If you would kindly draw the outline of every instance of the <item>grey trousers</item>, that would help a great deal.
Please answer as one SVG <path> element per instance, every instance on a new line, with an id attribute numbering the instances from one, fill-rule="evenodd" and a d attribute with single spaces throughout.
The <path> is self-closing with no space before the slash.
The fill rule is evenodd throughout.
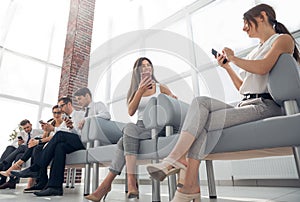
<path id="1" fill-rule="evenodd" d="M 140 119 L 136 124 L 132 123 L 127 123 L 123 130 L 123 137 L 119 139 L 118 143 L 117 144 L 117 150 L 115 154 L 115 156 L 109 169 L 112 172 L 119 175 L 124 167 L 125 165 L 125 156 L 128 155 L 137 155 L 138 153 L 140 144 L 140 140 L 149 139 L 151 138 L 151 129 L 145 129 L 143 122 Z"/>
<path id="2" fill-rule="evenodd" d="M 218 100 L 208 97 L 202 96 L 194 98 L 190 106 L 185 119 L 182 129 L 182 131 L 185 131 L 193 135 L 196 139 L 189 149 L 188 153 L 188 157 L 199 160 L 204 158 L 206 154 L 204 152 L 206 145 L 207 132 L 210 131 L 220 130 L 220 136 L 222 129 L 236 125 L 258 120 L 263 119 L 268 117 L 277 116 L 282 114 L 282 110 L 273 100 L 260 98 L 256 98 L 242 101 L 235 107 Z M 219 141 L 216 137 L 214 145 Z"/>

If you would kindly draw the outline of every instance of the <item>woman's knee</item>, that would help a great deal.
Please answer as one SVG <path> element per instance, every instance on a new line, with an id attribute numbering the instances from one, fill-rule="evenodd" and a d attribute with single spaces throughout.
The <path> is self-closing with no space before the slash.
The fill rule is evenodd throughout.
<path id="1" fill-rule="evenodd" d="M 126 135 L 124 134 L 128 135 L 131 135 L 137 132 L 137 125 L 133 123 L 128 123 L 128 125 L 127 123 L 123 129 L 123 134 Z"/>

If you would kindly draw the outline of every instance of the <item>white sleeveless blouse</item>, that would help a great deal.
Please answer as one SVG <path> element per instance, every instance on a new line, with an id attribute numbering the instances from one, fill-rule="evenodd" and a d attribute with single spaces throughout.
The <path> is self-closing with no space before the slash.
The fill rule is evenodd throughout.
<path id="1" fill-rule="evenodd" d="M 153 97 L 157 97 L 160 93 L 160 87 L 159 83 L 156 83 L 156 92 L 153 94 L 149 96 L 143 96 L 141 99 L 137 109 L 138 115 L 138 120 L 143 120 L 143 114 L 146 106 L 149 100 Z"/>
<path id="2" fill-rule="evenodd" d="M 267 87 L 267 85 L 269 73 L 262 75 L 255 74 L 242 70 L 240 74 L 243 80 L 243 84 L 241 86 L 239 91 L 241 94 L 245 94 L 249 93 L 254 94 L 266 93 L 268 92 Z M 246 59 L 253 60 L 263 59 L 264 57 L 271 48 L 274 42 L 280 35 L 281 34 L 274 34 L 267 40 L 261 45 L 260 45 L 252 51 L 247 55 Z"/>

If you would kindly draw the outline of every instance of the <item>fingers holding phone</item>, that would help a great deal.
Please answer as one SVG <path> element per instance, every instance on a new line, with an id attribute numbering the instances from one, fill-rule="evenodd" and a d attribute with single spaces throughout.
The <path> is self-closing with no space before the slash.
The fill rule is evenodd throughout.
<path id="1" fill-rule="evenodd" d="M 73 123 L 71 119 L 72 118 L 67 115 L 68 114 L 63 114 L 62 117 L 62 118 L 65 122 L 67 127 L 71 129 L 73 128 Z"/>
<path id="2" fill-rule="evenodd" d="M 150 72 L 142 72 L 141 75 L 141 81 L 139 87 L 140 88 L 144 89 L 142 90 L 145 91 L 149 89 L 152 89 L 153 82 L 152 77 Z"/>
<path id="3" fill-rule="evenodd" d="M 23 140 L 22 136 L 18 136 L 17 139 L 18 137 L 18 145 L 22 145 L 25 141 Z"/>

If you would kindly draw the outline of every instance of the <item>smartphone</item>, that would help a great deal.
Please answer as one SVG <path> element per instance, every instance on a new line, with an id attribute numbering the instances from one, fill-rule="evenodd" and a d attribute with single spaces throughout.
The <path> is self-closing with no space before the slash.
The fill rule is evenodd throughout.
<path id="1" fill-rule="evenodd" d="M 67 114 L 63 113 L 62 116 L 62 118 L 65 122 L 66 119 L 70 119 L 70 118 Z"/>
<path id="2" fill-rule="evenodd" d="M 147 77 L 150 78 L 151 76 L 150 72 L 145 72 L 141 73 L 141 80 L 142 80 Z"/>
<path id="3" fill-rule="evenodd" d="M 39 123 L 42 124 L 47 124 L 42 120 L 40 120 Z"/>
<path id="4" fill-rule="evenodd" d="M 141 74 L 141 80 L 142 80 L 147 77 L 147 78 L 151 78 L 151 76 L 150 72 L 144 72 L 142 73 Z M 149 85 L 149 89 L 152 89 L 152 85 L 153 84 Z"/>
<path id="5" fill-rule="evenodd" d="M 212 49 L 211 52 L 215 57 L 218 57 L 219 53 L 214 49 Z M 226 58 L 223 60 L 223 64 L 227 63 L 228 60 Z"/>

